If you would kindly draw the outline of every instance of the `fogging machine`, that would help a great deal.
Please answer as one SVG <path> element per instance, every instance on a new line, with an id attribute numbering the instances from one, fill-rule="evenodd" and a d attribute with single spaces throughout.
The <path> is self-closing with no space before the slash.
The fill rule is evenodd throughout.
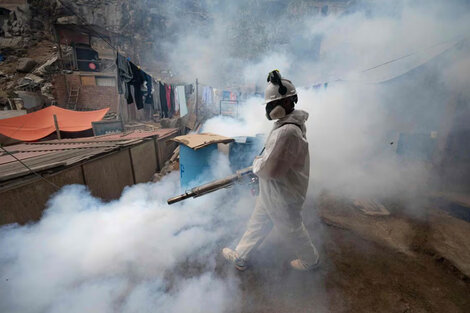
<path id="1" fill-rule="evenodd" d="M 171 205 L 171 204 L 190 198 L 196 198 L 223 188 L 228 188 L 237 183 L 245 183 L 252 186 L 252 193 L 257 193 L 258 183 L 258 179 L 256 175 L 252 172 L 252 166 L 246 168 L 239 170 L 234 174 L 229 176 L 222 179 L 216 180 L 210 182 L 193 188 L 180 195 L 174 197 L 167 200 L 167 203 Z"/>

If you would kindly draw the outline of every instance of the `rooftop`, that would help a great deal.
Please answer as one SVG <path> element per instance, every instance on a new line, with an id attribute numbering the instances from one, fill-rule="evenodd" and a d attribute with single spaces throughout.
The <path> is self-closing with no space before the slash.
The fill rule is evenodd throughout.
<path id="1" fill-rule="evenodd" d="M 117 150 L 123 147 L 137 144 L 149 138 L 155 137 L 162 138 L 168 137 L 178 132 L 178 129 L 173 128 L 150 131 L 137 131 L 99 136 L 71 139 L 54 140 L 26 143 L 9 146 L 5 148 L 9 153 L 0 150 L 0 184 L 4 184 L 6 181 L 31 174 L 29 169 L 15 159 L 14 157 L 20 160 L 33 170 L 39 172 L 69 166 L 90 158 Z"/>

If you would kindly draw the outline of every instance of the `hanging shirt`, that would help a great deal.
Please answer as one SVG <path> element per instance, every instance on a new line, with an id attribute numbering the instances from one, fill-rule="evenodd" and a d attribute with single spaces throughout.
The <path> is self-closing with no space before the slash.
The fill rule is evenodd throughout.
<path id="1" fill-rule="evenodd" d="M 128 98 L 129 90 L 127 83 L 131 81 L 133 77 L 132 71 L 130 67 L 129 61 L 123 56 L 117 53 L 116 64 L 118 72 L 117 79 L 118 90 L 119 94 L 121 94 L 125 93 L 126 100 Z M 125 85 L 124 90 L 123 88 L 123 84 Z"/>
<path id="2" fill-rule="evenodd" d="M 167 118 L 169 115 L 167 99 L 166 92 L 166 85 L 160 82 L 159 83 L 160 94 L 160 98 L 162 113 L 162 117 Z"/>
<path id="3" fill-rule="evenodd" d="M 145 103 L 154 105 L 153 104 L 154 101 L 153 96 L 153 92 L 152 77 L 146 73 L 144 72 L 143 71 L 144 75 L 146 86 Z"/>
<path id="4" fill-rule="evenodd" d="M 136 65 L 131 62 L 129 62 L 133 75 L 132 79 L 128 84 L 132 85 L 134 88 L 134 95 L 136 107 L 140 110 L 144 107 L 143 103 L 143 99 L 142 84 L 144 83 L 145 79 L 144 72 L 139 69 Z M 129 102 L 131 97 L 129 98 L 128 99 L 128 104 L 133 102 Z"/>
<path id="5" fill-rule="evenodd" d="M 177 86 L 176 89 L 178 96 L 180 107 L 180 115 L 181 117 L 185 116 L 188 112 L 188 107 L 187 109 L 185 86 Z"/>

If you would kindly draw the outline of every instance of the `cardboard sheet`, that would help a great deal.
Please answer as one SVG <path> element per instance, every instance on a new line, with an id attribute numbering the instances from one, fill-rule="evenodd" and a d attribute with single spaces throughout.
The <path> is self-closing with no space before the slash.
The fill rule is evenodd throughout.
<path id="1" fill-rule="evenodd" d="M 229 143 L 235 140 L 232 138 L 226 137 L 215 134 L 209 133 L 202 133 L 200 134 L 190 134 L 173 138 L 172 140 L 181 143 L 194 150 L 198 150 L 211 144 L 220 143 Z"/>

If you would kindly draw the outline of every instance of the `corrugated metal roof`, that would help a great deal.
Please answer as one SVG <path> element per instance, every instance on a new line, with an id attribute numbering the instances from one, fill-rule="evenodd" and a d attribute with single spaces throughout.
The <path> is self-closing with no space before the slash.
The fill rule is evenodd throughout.
<path id="1" fill-rule="evenodd" d="M 60 166 L 67 166 L 100 154 L 110 152 L 124 146 L 133 145 L 141 142 L 146 138 L 154 137 L 165 138 L 177 133 L 179 129 L 161 129 L 154 131 L 137 131 L 126 133 L 71 139 L 54 140 L 30 143 L 23 143 L 6 147 L 7 151 L 23 162 L 34 171 L 38 171 L 45 170 Z M 0 181 L 4 181 L 29 174 L 30 172 L 27 168 L 10 155 L 0 150 Z"/>
<path id="2" fill-rule="evenodd" d="M 160 129 L 152 131 L 137 131 L 121 133 L 113 134 L 91 137 L 78 138 L 72 139 L 53 140 L 37 142 L 27 143 L 30 144 L 51 144 L 62 143 L 66 144 L 71 143 L 100 142 L 105 142 L 120 141 L 136 139 L 140 139 L 157 136 L 164 138 L 176 133 L 180 130 L 176 128 L 169 128 L 167 129 Z"/>

